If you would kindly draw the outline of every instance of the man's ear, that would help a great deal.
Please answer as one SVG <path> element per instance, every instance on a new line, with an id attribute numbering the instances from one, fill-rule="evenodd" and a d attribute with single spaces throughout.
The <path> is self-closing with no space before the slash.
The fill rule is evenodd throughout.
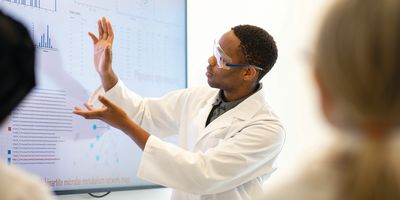
<path id="1" fill-rule="evenodd" d="M 253 67 L 245 67 L 243 70 L 243 76 L 244 74 L 243 78 L 245 81 L 249 81 L 255 79 L 257 79 L 258 75 L 258 73 L 257 69 L 256 69 Z"/>

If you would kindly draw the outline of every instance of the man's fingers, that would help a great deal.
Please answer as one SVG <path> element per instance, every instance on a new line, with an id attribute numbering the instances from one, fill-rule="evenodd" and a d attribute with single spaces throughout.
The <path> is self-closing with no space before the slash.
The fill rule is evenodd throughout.
<path id="1" fill-rule="evenodd" d="M 114 38 L 114 34 L 111 23 L 110 21 L 107 21 L 108 34 L 109 36 L 108 35 L 108 40 L 112 43 Z"/>
<path id="2" fill-rule="evenodd" d="M 76 110 L 76 108 L 73 112 L 73 113 L 81 116 L 85 118 L 86 119 L 101 119 L 101 111 L 92 111 Z"/>
<path id="3" fill-rule="evenodd" d="M 83 109 L 81 109 L 81 108 L 76 106 L 75 108 L 74 106 L 74 111 L 83 111 Z"/>
<path id="4" fill-rule="evenodd" d="M 98 25 L 99 39 L 101 40 L 103 37 L 103 30 L 101 20 L 98 20 Z"/>
<path id="5" fill-rule="evenodd" d="M 94 110 L 92 106 L 90 104 L 86 103 L 84 103 L 84 105 L 89 111 L 93 111 Z"/>
<path id="6" fill-rule="evenodd" d="M 104 103 L 102 104 L 108 108 L 112 108 L 116 106 L 110 101 L 103 96 L 99 96 L 98 98 L 101 103 Z"/>
<path id="7" fill-rule="evenodd" d="M 102 19 L 103 38 L 101 38 L 107 40 L 108 38 L 108 29 L 107 20 L 104 16 Z"/>
<path id="8" fill-rule="evenodd" d="M 98 41 L 98 38 L 91 32 L 88 33 L 92 40 L 95 45 Z"/>
<path id="9" fill-rule="evenodd" d="M 76 111 L 72 112 L 83 117 L 86 119 L 98 119 L 94 117 L 94 116 L 87 112 L 83 111 Z"/>

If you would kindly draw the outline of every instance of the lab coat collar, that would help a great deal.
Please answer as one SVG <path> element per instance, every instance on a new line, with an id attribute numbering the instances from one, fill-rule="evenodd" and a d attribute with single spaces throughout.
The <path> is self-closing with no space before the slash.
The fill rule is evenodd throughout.
<path id="1" fill-rule="evenodd" d="M 205 126 L 206 121 L 213 104 L 218 96 L 218 91 L 214 97 L 207 101 L 207 106 L 201 110 L 199 114 L 200 116 L 199 134 L 196 143 L 210 133 L 217 129 L 226 127 L 230 126 L 237 119 L 242 120 L 246 120 L 252 118 L 256 113 L 260 109 L 266 104 L 264 97 L 262 88 L 250 96 L 235 107 L 228 111 L 223 114 L 219 117 L 214 120 L 206 127 Z"/>

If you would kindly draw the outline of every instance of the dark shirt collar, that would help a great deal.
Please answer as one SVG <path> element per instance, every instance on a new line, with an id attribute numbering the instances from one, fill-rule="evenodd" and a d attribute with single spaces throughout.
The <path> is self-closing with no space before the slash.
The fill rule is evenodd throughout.
<path id="1" fill-rule="evenodd" d="M 224 101 L 223 96 L 223 90 L 220 90 L 215 102 L 211 105 L 216 106 L 218 105 L 221 109 L 228 110 L 232 109 L 233 108 L 239 104 L 247 98 L 258 91 L 262 89 L 262 85 L 260 84 L 258 84 L 257 88 L 253 93 L 248 96 L 246 96 L 238 100 L 229 102 Z"/>

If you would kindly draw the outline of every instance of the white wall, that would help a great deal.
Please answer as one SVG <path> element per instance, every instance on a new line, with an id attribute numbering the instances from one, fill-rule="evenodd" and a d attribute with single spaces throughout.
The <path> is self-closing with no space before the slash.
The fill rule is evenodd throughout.
<path id="1" fill-rule="evenodd" d="M 223 0 L 188 0 L 188 78 L 189 86 L 194 86 L 207 84 L 205 74 L 208 58 L 212 53 L 212 46 L 214 38 L 229 30 L 234 26 L 240 24 L 249 24 L 256 25 L 265 29 L 274 37 L 277 43 L 279 52 L 278 61 L 272 70 L 263 80 L 265 93 L 270 104 L 281 118 L 285 126 L 287 134 L 286 143 L 278 161 L 279 169 L 274 176 L 282 177 L 288 175 L 304 160 L 329 141 L 328 129 L 320 113 L 318 101 L 310 74 L 310 66 L 305 53 L 312 47 L 313 35 L 318 27 L 318 22 L 327 5 L 330 0 Z M 112 193 L 107 199 L 169 199 L 171 191 L 170 189 L 156 189 L 139 191 L 117 192 Z M 60 199 L 89 199 L 89 195 L 69 195 L 60 197 Z"/>
<path id="2" fill-rule="evenodd" d="M 285 144 L 278 161 L 279 169 L 275 174 L 281 176 L 290 174 L 300 163 L 329 141 L 328 128 L 320 113 L 318 99 L 311 74 L 310 60 L 306 56 L 313 46 L 314 35 L 318 29 L 321 17 L 331 0 L 221 0 L 189 1 L 188 14 L 189 86 L 207 84 L 205 74 L 208 58 L 212 53 L 212 43 L 215 37 L 227 31 L 232 27 L 239 24 L 252 24 L 263 28 L 269 32 L 277 42 L 278 50 L 278 60 L 271 72 L 263 79 L 264 91 L 267 95 L 267 100 L 275 111 L 281 118 L 286 128 L 287 136 Z"/>

